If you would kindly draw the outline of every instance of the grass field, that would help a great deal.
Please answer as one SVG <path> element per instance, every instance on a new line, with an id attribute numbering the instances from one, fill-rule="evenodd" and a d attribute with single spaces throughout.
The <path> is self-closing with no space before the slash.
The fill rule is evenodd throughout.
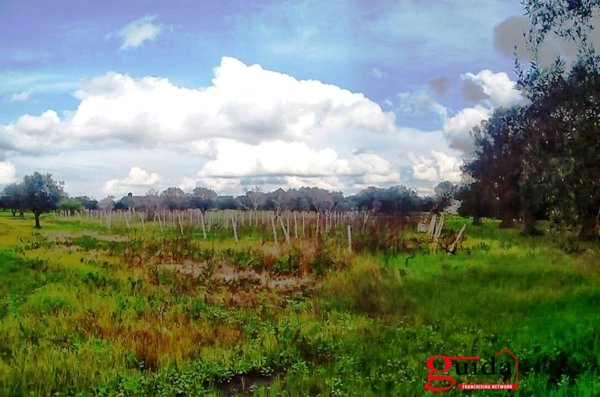
<path id="1" fill-rule="evenodd" d="M 188 395 L 395 396 L 436 395 L 424 389 L 428 372 L 425 361 L 434 354 L 491 356 L 507 346 L 520 359 L 519 391 L 449 391 L 439 395 L 600 396 L 600 279 L 600 247 L 549 233 L 540 237 L 522 237 L 517 230 L 500 230 L 495 220 L 473 228 L 468 220 L 455 217 L 447 221 L 447 229 L 456 231 L 467 222 L 466 237 L 455 255 L 430 249 L 423 236 L 406 230 L 401 237 L 405 250 L 358 249 L 352 254 L 327 239 L 293 241 L 291 247 L 266 242 L 262 235 L 243 234 L 238 244 L 216 235 L 204 241 L 197 234 L 153 233 L 112 228 L 44 217 L 41 230 L 34 230 L 32 218 L 22 220 L 0 212 L 0 396 L 184 396 Z M 356 247 L 361 245 L 361 235 L 355 235 Z"/>

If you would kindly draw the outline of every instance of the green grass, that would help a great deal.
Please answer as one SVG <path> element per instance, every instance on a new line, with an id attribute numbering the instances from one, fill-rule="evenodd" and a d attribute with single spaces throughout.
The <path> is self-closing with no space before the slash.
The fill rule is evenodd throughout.
<path id="1" fill-rule="evenodd" d="M 599 396 L 600 320 L 595 315 L 600 305 L 599 246 L 583 243 L 574 249 L 568 238 L 550 234 L 540 237 L 522 237 L 517 230 L 499 230 L 495 221 L 488 221 L 481 227 L 467 226 L 466 237 L 455 256 L 432 250 L 422 237 L 407 232 L 395 246 L 406 244 L 407 250 L 364 251 L 350 255 L 330 241 L 303 243 L 289 250 L 283 246 L 277 255 L 261 252 L 262 233 L 245 233 L 238 244 L 221 233 L 204 242 L 197 230 L 191 235 L 135 231 L 113 228 L 112 232 L 97 223 L 86 229 L 86 222 L 43 219 L 41 231 L 34 231 L 32 219 L 20 220 L 0 212 L 0 395 L 159 396 L 250 394 L 254 395 L 389 396 L 426 395 L 427 360 L 432 354 L 489 356 L 508 346 L 521 360 L 519 396 Z M 259 287 L 252 283 L 218 282 L 158 269 L 155 264 L 205 260 L 210 266 L 225 262 L 239 269 L 255 269 L 275 277 L 297 277 L 308 268 L 313 280 L 309 287 L 290 290 Z M 507 395 L 511 392 L 466 392 L 454 390 L 442 395 Z M 467 220 L 456 217 L 447 220 L 446 227 L 455 231 Z"/>

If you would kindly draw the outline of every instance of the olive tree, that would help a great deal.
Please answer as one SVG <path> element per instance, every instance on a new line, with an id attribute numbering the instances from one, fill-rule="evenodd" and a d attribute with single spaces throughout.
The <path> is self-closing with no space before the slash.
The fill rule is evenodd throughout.
<path id="1" fill-rule="evenodd" d="M 23 189 L 23 203 L 25 208 L 33 212 L 35 219 L 35 228 L 41 228 L 40 221 L 40 215 L 45 212 L 55 209 L 61 199 L 65 196 L 62 184 L 53 180 L 51 174 L 42 174 L 35 172 L 31 175 L 26 175 L 23 179 L 22 185 Z"/>

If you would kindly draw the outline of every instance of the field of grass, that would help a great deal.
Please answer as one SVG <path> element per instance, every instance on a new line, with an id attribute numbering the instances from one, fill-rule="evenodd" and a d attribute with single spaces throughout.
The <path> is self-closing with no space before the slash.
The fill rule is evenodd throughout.
<path id="1" fill-rule="evenodd" d="M 0 212 L 0 396 L 195 396 L 199 395 L 382 396 L 436 395 L 423 389 L 428 373 L 426 362 L 431 355 L 478 355 L 488 358 L 507 346 L 520 359 L 519 391 L 449 391 L 439 395 L 600 396 L 600 278 L 600 246 L 580 243 L 563 236 L 522 237 L 517 230 L 500 230 L 495 220 L 478 227 L 470 226 L 468 220 L 454 217 L 447 221 L 446 228 L 455 232 L 467 222 L 466 237 L 455 255 L 431 250 L 425 238 L 407 229 L 400 233 L 394 249 L 384 250 L 372 242 L 373 235 L 356 233 L 354 254 L 325 237 L 276 246 L 259 234 L 244 234 L 238 242 L 215 235 L 205 240 L 194 234 L 157 233 L 130 231 L 44 217 L 41 230 L 34 230 L 32 219 L 17 219 Z"/>

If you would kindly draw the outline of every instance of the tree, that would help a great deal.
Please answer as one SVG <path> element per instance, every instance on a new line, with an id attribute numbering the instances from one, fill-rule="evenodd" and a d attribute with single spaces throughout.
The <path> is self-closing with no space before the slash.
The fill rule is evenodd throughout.
<path id="1" fill-rule="evenodd" d="M 306 198 L 306 199 L 316 211 L 330 210 L 334 207 L 335 201 L 332 193 L 325 189 L 314 187 L 303 187 L 299 189 L 298 194 Z"/>
<path id="2" fill-rule="evenodd" d="M 154 189 L 155 188 L 150 188 L 149 190 L 141 199 L 143 207 L 145 208 L 148 214 L 155 211 L 159 209 L 161 203 L 159 194 L 158 190 Z"/>
<path id="3" fill-rule="evenodd" d="M 196 187 L 193 191 L 192 195 L 190 199 L 190 203 L 193 207 L 198 208 L 204 211 L 214 207 L 218 196 L 216 192 L 208 188 L 204 187 Z"/>
<path id="4" fill-rule="evenodd" d="M 103 210 L 110 210 L 114 209 L 115 205 L 114 196 L 110 195 L 101 200 L 98 204 L 98 207 Z"/>
<path id="5" fill-rule="evenodd" d="M 551 212 L 563 223 L 579 226 L 579 238 L 588 240 L 596 239 L 600 197 L 600 164 L 598 160 L 600 144 L 600 59 L 589 36 L 593 29 L 593 18 L 600 13 L 600 0 L 525 0 L 524 7 L 533 27 L 526 36 L 533 55 L 530 68 L 525 71 L 517 64 L 519 76 L 519 86 L 532 103 L 528 116 L 530 129 L 528 147 L 539 156 L 530 158 L 536 160 L 527 162 L 532 175 L 542 176 L 540 185 L 544 187 Z M 577 59 L 569 65 L 559 57 L 551 66 L 541 66 L 537 55 L 549 32 L 577 46 Z"/>
<path id="6" fill-rule="evenodd" d="M 233 196 L 228 195 L 224 195 L 222 196 L 218 196 L 218 197 L 215 203 L 216 207 L 217 208 L 221 210 L 232 209 L 237 209 L 238 205 L 238 203 Z"/>
<path id="7" fill-rule="evenodd" d="M 289 198 L 287 192 L 280 188 L 276 190 L 267 194 L 267 200 L 269 204 L 270 204 L 277 214 L 283 209 L 285 208 Z"/>
<path id="8" fill-rule="evenodd" d="M 558 36 L 574 42 L 578 43 L 581 50 L 586 51 L 593 47 L 591 42 L 588 38 L 590 33 L 594 28 L 592 24 L 594 15 L 598 15 L 598 10 L 600 7 L 600 0 L 524 0 L 523 3 L 526 14 L 532 23 L 532 27 L 527 36 L 530 48 L 536 54 L 548 33 L 552 32 Z"/>
<path id="9" fill-rule="evenodd" d="M 13 216 L 16 216 L 17 211 L 20 212 L 20 216 L 22 217 L 25 209 L 23 186 L 22 184 L 13 183 L 6 186 L 3 191 L 3 197 L 4 205 L 11 210 Z"/>
<path id="10" fill-rule="evenodd" d="M 501 221 L 501 227 L 513 227 L 514 219 L 518 217 L 521 209 L 520 184 L 523 173 L 523 151 L 525 140 L 523 113 L 523 107 L 515 106 L 510 108 L 500 108 L 495 110 L 491 117 L 473 130 L 475 138 L 475 153 L 471 161 L 466 163 L 463 169 L 472 179 L 480 184 L 479 188 L 483 191 L 487 190 L 493 192 L 493 199 L 497 202 Z"/>
<path id="11" fill-rule="evenodd" d="M 59 210 L 67 211 L 72 215 L 77 211 L 81 211 L 84 207 L 82 203 L 82 202 L 77 199 L 71 198 L 62 198 L 59 202 L 57 206 Z"/>
<path id="12" fill-rule="evenodd" d="M 350 199 L 357 207 L 363 210 L 369 209 L 376 212 L 391 213 L 406 213 L 416 211 L 420 209 L 422 201 L 414 191 L 403 186 L 399 185 L 384 189 L 372 187 L 362 190 Z"/>
<path id="13" fill-rule="evenodd" d="M 600 206 L 600 163 L 597 158 L 600 151 L 600 63 L 597 58 L 586 58 L 578 61 L 567 74 L 556 79 L 544 94 L 540 94 L 531 112 L 532 126 L 532 144 L 542 155 L 536 171 L 538 175 L 550 174 L 545 179 L 549 186 L 548 195 L 553 212 L 557 219 L 570 225 L 579 225 L 579 238 L 591 241 L 596 238 L 596 219 Z"/>
<path id="14" fill-rule="evenodd" d="M 450 205 L 455 196 L 457 190 L 457 186 L 448 181 L 444 181 L 437 184 L 434 189 L 435 196 L 434 211 L 439 212 L 444 211 L 444 209 Z"/>
<path id="15" fill-rule="evenodd" d="M 477 181 L 471 181 L 471 183 L 467 183 L 461 186 L 458 190 L 455 197 L 462 202 L 458 210 L 459 215 L 464 216 L 472 216 L 473 218 L 472 224 L 479 227 L 482 223 L 481 219 L 484 217 L 489 217 L 493 216 L 493 201 L 494 195 L 485 185 Z"/>
<path id="16" fill-rule="evenodd" d="M 265 194 L 261 190 L 259 186 L 255 185 L 251 190 L 246 190 L 245 196 L 253 211 L 256 212 L 260 206 L 264 205 L 265 201 Z"/>
<path id="17" fill-rule="evenodd" d="M 94 199 L 87 196 L 77 196 L 79 197 L 75 197 L 75 199 L 82 203 L 83 207 L 90 210 L 98 209 L 98 201 Z"/>
<path id="18" fill-rule="evenodd" d="M 40 221 L 40 215 L 44 212 L 51 210 L 56 209 L 58 203 L 64 196 L 62 184 L 54 181 L 51 174 L 47 174 L 43 175 L 37 172 L 31 175 L 26 175 L 23 179 L 23 193 L 24 207 L 34 212 L 35 222 L 35 228 L 41 228 Z"/>
<path id="19" fill-rule="evenodd" d="M 124 209 L 131 210 L 135 208 L 135 200 L 133 195 L 130 191 L 127 195 L 122 197 L 116 204 L 115 208 L 118 209 Z"/>
<path id="20" fill-rule="evenodd" d="M 161 198 L 164 204 L 168 209 L 173 210 L 177 210 L 187 208 L 189 207 L 189 198 L 187 194 L 181 189 L 177 187 L 169 187 L 161 193 Z"/>

